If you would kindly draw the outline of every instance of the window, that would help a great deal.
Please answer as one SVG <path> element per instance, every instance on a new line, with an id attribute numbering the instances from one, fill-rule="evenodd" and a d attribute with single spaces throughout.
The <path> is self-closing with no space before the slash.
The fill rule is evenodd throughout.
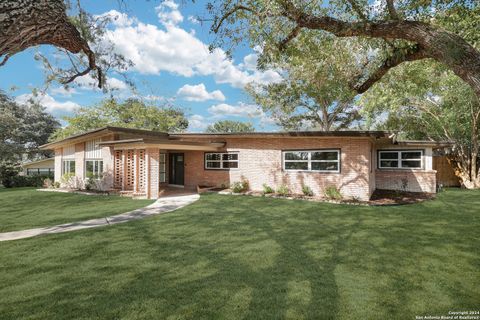
<path id="1" fill-rule="evenodd" d="M 384 169 L 386 168 L 391 169 L 422 169 L 422 162 L 423 150 L 401 150 L 399 151 L 379 151 L 379 168 Z"/>
<path id="2" fill-rule="evenodd" d="M 53 169 L 47 168 L 27 168 L 27 175 L 30 176 L 40 175 L 45 176 L 49 176 L 53 174 Z"/>
<path id="3" fill-rule="evenodd" d="M 162 153 L 160 154 L 159 165 L 159 174 L 160 182 L 162 183 L 166 182 L 166 154 Z"/>
<path id="4" fill-rule="evenodd" d="M 63 161 L 62 174 L 75 174 L 75 161 L 73 160 L 65 160 Z"/>
<path id="5" fill-rule="evenodd" d="M 102 175 L 103 171 L 103 161 L 101 160 L 86 160 L 86 173 L 85 177 L 87 178 L 100 179 Z"/>
<path id="6" fill-rule="evenodd" d="M 238 168 L 238 153 L 205 153 L 205 169 L 221 170 L 225 170 L 234 169 Z"/>
<path id="7" fill-rule="evenodd" d="M 284 170 L 298 171 L 299 170 L 323 172 L 340 172 L 340 150 L 314 150 L 312 151 L 283 151 L 283 166 Z"/>

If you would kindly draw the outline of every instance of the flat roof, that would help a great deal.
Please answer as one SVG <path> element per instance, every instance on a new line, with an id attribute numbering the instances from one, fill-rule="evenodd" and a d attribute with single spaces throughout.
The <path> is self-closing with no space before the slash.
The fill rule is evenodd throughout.
<path id="1" fill-rule="evenodd" d="M 387 138 L 395 133 L 391 131 L 376 131 L 354 130 L 349 130 L 347 131 L 286 131 L 264 132 L 227 133 L 174 133 L 170 134 L 170 137 L 206 137 L 219 138 L 223 137 L 236 138 L 247 138 L 270 137 L 341 137 L 370 137 Z"/>

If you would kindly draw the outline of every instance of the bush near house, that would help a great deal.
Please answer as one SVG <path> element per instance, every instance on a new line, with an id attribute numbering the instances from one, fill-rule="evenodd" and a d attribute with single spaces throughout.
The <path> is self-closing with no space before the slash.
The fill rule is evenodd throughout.
<path id="1" fill-rule="evenodd" d="M 271 194 L 275 192 L 273 188 L 264 183 L 263 186 L 263 193 L 266 194 Z"/>
<path id="2" fill-rule="evenodd" d="M 330 186 L 325 188 L 325 195 L 328 199 L 337 200 L 341 200 L 343 197 L 340 191 L 337 187 L 333 186 Z"/>
<path id="3" fill-rule="evenodd" d="M 310 197 L 314 195 L 312 190 L 309 186 L 305 185 L 302 185 L 302 191 L 305 196 L 310 196 Z"/>
<path id="4" fill-rule="evenodd" d="M 249 184 L 248 180 L 241 180 L 243 181 L 239 181 L 232 183 L 231 188 L 234 193 L 240 193 L 248 191 L 249 188 Z"/>

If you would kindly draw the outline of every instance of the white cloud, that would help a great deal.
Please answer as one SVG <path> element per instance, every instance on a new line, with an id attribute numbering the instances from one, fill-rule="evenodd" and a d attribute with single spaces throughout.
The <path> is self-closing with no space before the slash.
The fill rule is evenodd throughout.
<path id="1" fill-rule="evenodd" d="M 70 97 L 74 94 L 78 93 L 77 92 L 74 88 L 70 88 L 70 86 L 67 90 L 65 87 L 61 86 L 57 87 L 55 87 L 50 90 L 50 91 L 53 96 L 57 96 Z"/>
<path id="2" fill-rule="evenodd" d="M 15 100 L 18 103 L 23 104 L 27 103 L 31 100 L 35 101 L 44 106 L 48 112 L 62 111 L 66 111 L 70 112 L 80 107 L 80 105 L 74 102 L 70 101 L 60 102 L 56 100 L 48 94 L 39 94 L 35 96 L 32 94 L 23 94 L 16 97 Z"/>
<path id="3" fill-rule="evenodd" d="M 199 24 L 200 22 L 197 17 L 191 15 L 189 16 L 188 16 L 187 20 L 193 24 Z"/>
<path id="4" fill-rule="evenodd" d="M 87 75 L 80 77 L 76 78 L 74 82 L 81 88 L 84 89 L 98 90 L 98 80 L 94 79 L 91 75 L 87 74 Z M 108 77 L 105 84 L 109 89 L 116 90 L 120 90 L 120 91 L 129 89 L 128 88 L 128 84 L 123 81 L 117 78 L 112 77 Z"/>
<path id="5" fill-rule="evenodd" d="M 189 32 L 177 25 L 184 20 L 176 3 L 171 0 L 167 0 L 156 8 L 158 16 L 164 28 L 160 28 L 156 25 L 142 23 L 134 19 L 123 16 L 117 19 L 112 29 L 107 30 L 105 40 L 115 44 L 117 52 L 129 58 L 134 64 L 133 70 L 143 74 L 152 74 L 157 75 L 161 72 L 167 72 L 187 77 L 191 77 L 195 75 L 208 76 L 213 76 L 217 83 L 226 83 L 238 88 L 242 88 L 248 83 L 253 81 L 264 83 L 281 80 L 280 75 L 275 71 L 262 72 L 256 69 L 256 54 L 248 55 L 241 64 L 237 64 L 230 60 L 222 49 L 215 49 L 211 54 L 207 45 L 197 38 L 193 31 Z M 110 10 L 109 15 L 116 14 Z"/>
<path id="6" fill-rule="evenodd" d="M 202 131 L 206 129 L 209 124 L 206 118 L 203 116 L 196 114 L 194 115 L 193 115 L 188 119 L 189 123 L 189 131 Z"/>
<path id="7" fill-rule="evenodd" d="M 210 113 L 216 117 L 226 117 L 230 116 L 239 117 L 263 117 L 264 115 L 263 111 L 261 110 L 259 106 L 250 104 L 246 104 L 240 101 L 237 105 L 232 105 L 224 103 L 214 105 L 208 108 L 209 113 Z"/>
<path id="8" fill-rule="evenodd" d="M 177 91 L 177 95 L 188 101 L 203 101 L 212 100 L 225 101 L 225 97 L 223 93 L 219 90 L 211 91 L 213 92 L 208 92 L 204 84 L 202 83 L 196 85 L 190 85 L 186 84 Z"/>
<path id="9" fill-rule="evenodd" d="M 182 22 L 183 20 L 183 16 L 178 9 L 178 4 L 177 4 L 172 0 L 164 0 L 160 5 L 155 8 L 157 12 L 157 15 L 160 21 L 161 22 L 165 25 L 176 25 Z"/>

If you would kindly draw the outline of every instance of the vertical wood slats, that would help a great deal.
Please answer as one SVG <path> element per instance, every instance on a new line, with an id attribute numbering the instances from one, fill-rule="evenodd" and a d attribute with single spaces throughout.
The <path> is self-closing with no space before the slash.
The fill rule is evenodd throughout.
<path id="1" fill-rule="evenodd" d="M 116 150 L 114 154 L 114 188 L 117 189 L 122 189 L 123 185 L 123 169 L 124 171 L 123 164 L 123 152 L 120 150 Z"/>

